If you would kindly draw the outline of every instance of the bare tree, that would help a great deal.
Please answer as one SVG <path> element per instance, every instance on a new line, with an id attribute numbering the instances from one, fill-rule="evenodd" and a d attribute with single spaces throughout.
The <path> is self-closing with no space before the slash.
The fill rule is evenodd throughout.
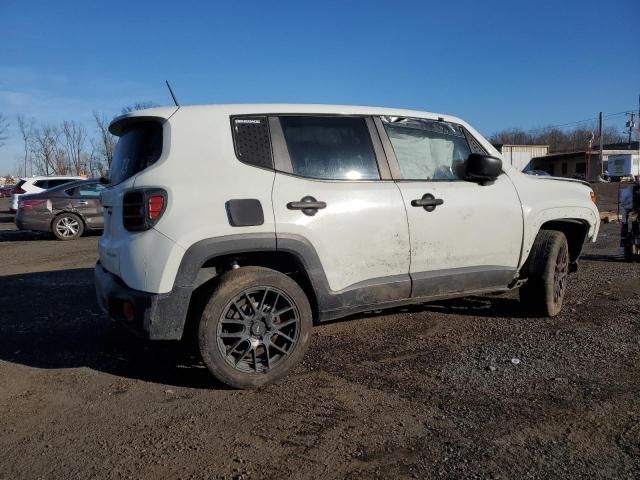
<path id="1" fill-rule="evenodd" d="M 157 107 L 158 105 L 153 102 L 149 101 L 139 101 L 131 105 L 123 107 L 121 110 L 121 114 L 125 114 L 133 111 L 142 110 L 150 108 Z"/>
<path id="2" fill-rule="evenodd" d="M 43 174 L 47 176 L 58 173 L 59 163 L 61 159 L 59 144 L 59 134 L 58 129 L 54 126 L 48 125 L 34 130 L 31 145 L 31 150 L 36 168 L 38 173 Z"/>
<path id="3" fill-rule="evenodd" d="M 491 136 L 490 141 L 495 144 L 538 144 L 549 145 L 550 152 L 576 151 L 588 149 L 589 139 L 593 136 L 597 137 L 598 133 L 596 125 L 590 126 L 578 127 L 571 130 L 561 130 L 555 127 L 550 127 L 542 129 L 527 131 L 518 128 L 506 129 Z M 619 133 L 614 127 L 604 128 L 603 135 L 603 143 L 618 143 L 624 141 L 624 136 Z"/>
<path id="4" fill-rule="evenodd" d="M 112 162 L 116 143 L 116 137 L 111 134 L 108 129 L 109 122 L 103 114 L 94 111 L 93 115 L 97 126 L 98 134 L 98 139 L 92 142 L 93 152 L 93 163 L 96 164 L 96 169 L 100 171 L 103 176 L 110 168 Z"/>
<path id="5" fill-rule="evenodd" d="M 35 121 L 33 118 L 28 120 L 27 121 L 23 115 L 17 115 L 17 121 L 18 125 L 23 141 L 24 154 L 23 156 L 24 172 L 24 176 L 27 176 L 27 164 L 31 162 L 30 147 L 32 143 L 33 132 L 35 127 Z M 31 165 L 31 171 L 33 168 Z"/>
<path id="6" fill-rule="evenodd" d="M 9 123 L 2 113 L 0 113 L 0 147 L 4 146 L 5 142 L 8 137 L 7 133 L 9 128 Z"/>
<path id="7" fill-rule="evenodd" d="M 68 160 L 71 173 L 75 175 L 86 173 L 86 168 L 84 150 L 87 137 L 86 129 L 79 123 L 75 121 L 64 121 L 62 125 L 62 131 L 65 142 L 64 147 L 66 152 L 66 156 Z"/>

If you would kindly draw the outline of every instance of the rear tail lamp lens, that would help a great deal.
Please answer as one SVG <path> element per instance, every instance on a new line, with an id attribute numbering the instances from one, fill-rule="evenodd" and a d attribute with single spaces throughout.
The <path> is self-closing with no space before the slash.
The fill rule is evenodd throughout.
<path id="1" fill-rule="evenodd" d="M 597 201 L 596 194 L 592 191 L 591 190 L 590 195 L 591 200 L 595 205 L 596 203 L 596 199 Z"/>
<path id="2" fill-rule="evenodd" d="M 140 189 L 127 192 L 124 196 L 123 201 L 123 223 L 126 229 L 132 231 L 143 231 L 152 228 L 162 216 L 166 208 L 167 198 L 167 194 L 164 190 L 156 189 Z"/>
<path id="3" fill-rule="evenodd" d="M 164 209 L 164 196 L 160 195 L 153 195 L 148 198 L 148 209 L 149 219 L 154 220 L 160 217 Z"/>
<path id="4" fill-rule="evenodd" d="M 15 194 L 25 194 L 26 192 L 26 191 L 19 187 L 17 187 L 13 189 L 12 193 Z"/>

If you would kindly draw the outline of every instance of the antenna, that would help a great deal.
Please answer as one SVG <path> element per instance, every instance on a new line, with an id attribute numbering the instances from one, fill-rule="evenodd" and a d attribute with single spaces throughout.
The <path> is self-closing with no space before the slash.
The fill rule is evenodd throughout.
<path id="1" fill-rule="evenodd" d="M 180 106 L 178 102 L 170 85 L 168 80 L 165 80 L 167 86 L 174 102 L 176 106 Z"/>

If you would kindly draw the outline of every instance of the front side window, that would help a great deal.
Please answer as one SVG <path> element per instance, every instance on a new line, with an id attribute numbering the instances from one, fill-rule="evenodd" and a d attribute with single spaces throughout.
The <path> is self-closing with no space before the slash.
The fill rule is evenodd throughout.
<path id="1" fill-rule="evenodd" d="M 465 176 L 465 164 L 471 152 L 462 127 L 447 122 L 393 117 L 385 117 L 382 122 L 393 148 L 400 170 L 403 179 L 412 180 L 463 180 Z"/>
<path id="2" fill-rule="evenodd" d="M 280 120 L 291 162 L 291 173 L 308 178 L 332 180 L 374 180 L 380 178 L 377 162 L 365 118 L 355 117 L 321 117 L 299 116 L 282 116 Z"/>

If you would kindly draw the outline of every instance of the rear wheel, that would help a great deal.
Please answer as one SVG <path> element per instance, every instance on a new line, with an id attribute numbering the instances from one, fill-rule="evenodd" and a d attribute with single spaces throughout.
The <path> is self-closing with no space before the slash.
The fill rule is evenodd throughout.
<path id="1" fill-rule="evenodd" d="M 288 373 L 302 358 L 307 348 L 312 326 L 312 314 L 306 295 L 294 280 L 279 272 L 261 267 L 243 267 L 224 274 L 205 308 L 200 321 L 198 336 L 200 352 L 204 362 L 213 375 L 224 383 L 236 388 L 256 388 L 276 381 Z"/>
<path id="2" fill-rule="evenodd" d="M 52 232 L 57 239 L 62 240 L 72 240 L 81 236 L 84 231 L 84 225 L 80 217 L 74 214 L 68 213 L 63 213 L 55 218 L 52 224 Z"/>
<path id="3" fill-rule="evenodd" d="M 556 316 L 561 310 L 568 280 L 569 264 L 569 256 L 567 240 L 562 232 L 547 230 L 541 230 L 536 238 L 524 270 L 528 280 L 520 289 L 520 300 L 528 309 L 534 313 L 546 316 Z"/>

